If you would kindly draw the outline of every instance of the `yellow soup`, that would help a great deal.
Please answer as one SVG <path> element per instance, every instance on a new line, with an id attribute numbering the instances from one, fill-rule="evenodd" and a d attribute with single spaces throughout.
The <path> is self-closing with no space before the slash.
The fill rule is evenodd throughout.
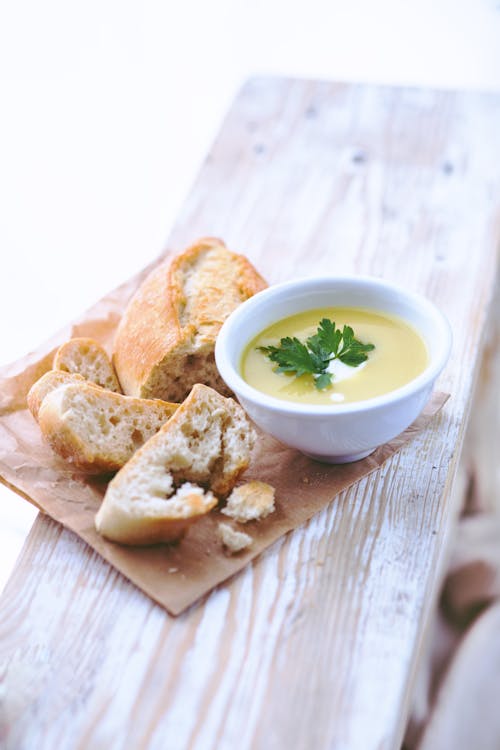
<path id="1" fill-rule="evenodd" d="M 361 401 L 387 393 L 404 385 L 423 372 L 428 362 L 428 355 L 425 343 L 417 332 L 402 319 L 373 311 L 356 308 L 333 307 L 306 311 L 281 320 L 268 327 L 252 340 L 245 349 L 241 363 L 241 374 L 246 382 L 262 392 L 281 399 L 319 405 L 331 405 Z M 257 347 L 278 346 L 283 337 L 296 337 L 302 342 L 316 333 L 319 323 L 322 318 L 329 318 L 341 330 L 345 324 L 353 329 L 355 338 L 365 344 L 373 344 L 375 348 L 367 354 L 367 361 L 357 367 L 350 367 L 335 360 L 332 364 L 333 368 L 332 384 L 323 390 L 317 390 L 312 375 L 307 374 L 297 377 L 292 373 L 276 373 L 277 366 Z"/>

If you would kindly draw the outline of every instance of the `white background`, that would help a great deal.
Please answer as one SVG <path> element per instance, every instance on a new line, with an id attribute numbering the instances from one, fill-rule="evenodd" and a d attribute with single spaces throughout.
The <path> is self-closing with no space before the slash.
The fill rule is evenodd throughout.
<path id="1" fill-rule="evenodd" d="M 0 249 L 2 281 L 0 299 L 0 365 L 24 355 L 101 296 L 157 256 L 164 246 L 169 229 L 235 93 L 248 75 L 267 73 L 344 80 L 500 91 L 500 0 L 176 0 L 0 0 Z M 7 578 L 36 513 L 27 502 L 0 486 L 0 589 Z"/>

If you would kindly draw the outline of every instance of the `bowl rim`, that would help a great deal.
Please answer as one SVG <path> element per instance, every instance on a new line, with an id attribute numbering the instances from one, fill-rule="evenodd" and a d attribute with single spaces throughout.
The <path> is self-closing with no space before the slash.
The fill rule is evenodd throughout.
<path id="1" fill-rule="evenodd" d="M 222 378 L 237 396 L 273 412 L 292 415 L 307 415 L 313 417 L 323 417 L 338 414 L 346 415 L 373 410 L 396 403 L 424 389 L 434 382 L 448 361 L 452 346 L 452 333 L 450 323 L 438 307 L 426 297 L 413 291 L 406 289 L 401 285 L 372 275 L 343 275 L 308 276 L 271 285 L 245 301 L 232 312 L 223 324 L 217 338 L 215 346 L 215 358 L 217 367 Z M 281 298 L 289 292 L 322 287 L 326 289 L 333 284 L 353 284 L 359 287 L 369 287 L 401 295 L 435 322 L 437 335 L 441 338 L 442 345 L 421 374 L 404 385 L 387 393 L 364 400 L 342 404 L 335 403 L 324 405 L 304 404 L 274 397 L 264 393 L 246 382 L 233 364 L 228 352 L 228 346 L 234 329 L 244 317 L 256 311 L 261 304 L 274 297 Z M 248 342 L 245 341 L 239 352 L 239 358 Z M 366 309 L 377 309 L 368 305 Z M 422 335 L 415 324 L 416 331 Z M 402 314 L 402 319 L 408 322 Z"/>

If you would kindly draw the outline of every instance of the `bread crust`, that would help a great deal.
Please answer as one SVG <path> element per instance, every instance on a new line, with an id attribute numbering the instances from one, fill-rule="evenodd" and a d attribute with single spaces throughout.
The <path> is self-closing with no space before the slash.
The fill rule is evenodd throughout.
<path id="1" fill-rule="evenodd" d="M 145 280 L 132 299 L 118 327 L 114 343 L 113 363 L 124 392 L 129 395 L 148 398 L 161 398 L 168 401 L 183 401 L 196 381 L 209 385 L 225 395 L 230 395 L 216 368 L 213 352 L 217 335 L 224 321 L 239 304 L 267 286 L 265 281 L 246 258 L 230 251 L 221 240 L 214 238 L 203 238 L 184 252 L 156 268 Z"/>
<path id="2" fill-rule="evenodd" d="M 27 405 L 34 418 L 38 421 L 38 416 L 41 405 L 45 397 L 54 390 L 65 384 L 78 383 L 82 383 L 86 382 L 82 376 L 76 373 L 71 373 L 61 370 L 54 369 L 47 372 L 34 383 L 27 395 Z"/>

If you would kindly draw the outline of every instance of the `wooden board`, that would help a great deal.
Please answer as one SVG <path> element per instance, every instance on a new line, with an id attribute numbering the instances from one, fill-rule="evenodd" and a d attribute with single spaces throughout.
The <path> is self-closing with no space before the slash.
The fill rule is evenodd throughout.
<path id="1" fill-rule="evenodd" d="M 398 749 L 405 725 L 416 662 L 440 582 L 447 544 L 457 510 L 451 491 L 467 417 L 496 269 L 500 211 L 500 98 L 484 94 L 439 92 L 264 78 L 249 81 L 238 96 L 175 225 L 168 245 L 180 249 L 201 234 L 220 235 L 234 249 L 245 252 L 271 282 L 313 274 L 356 272 L 391 278 L 430 297 L 449 316 L 455 336 L 452 360 L 438 384 L 453 397 L 430 429 L 306 525 L 281 540 L 242 573 L 177 619 L 170 618 L 72 535 L 48 519 L 38 518 L 1 601 L 0 656 L 2 687 L 0 734 L 6 748 L 145 748 L 209 750 L 295 748 Z"/>

